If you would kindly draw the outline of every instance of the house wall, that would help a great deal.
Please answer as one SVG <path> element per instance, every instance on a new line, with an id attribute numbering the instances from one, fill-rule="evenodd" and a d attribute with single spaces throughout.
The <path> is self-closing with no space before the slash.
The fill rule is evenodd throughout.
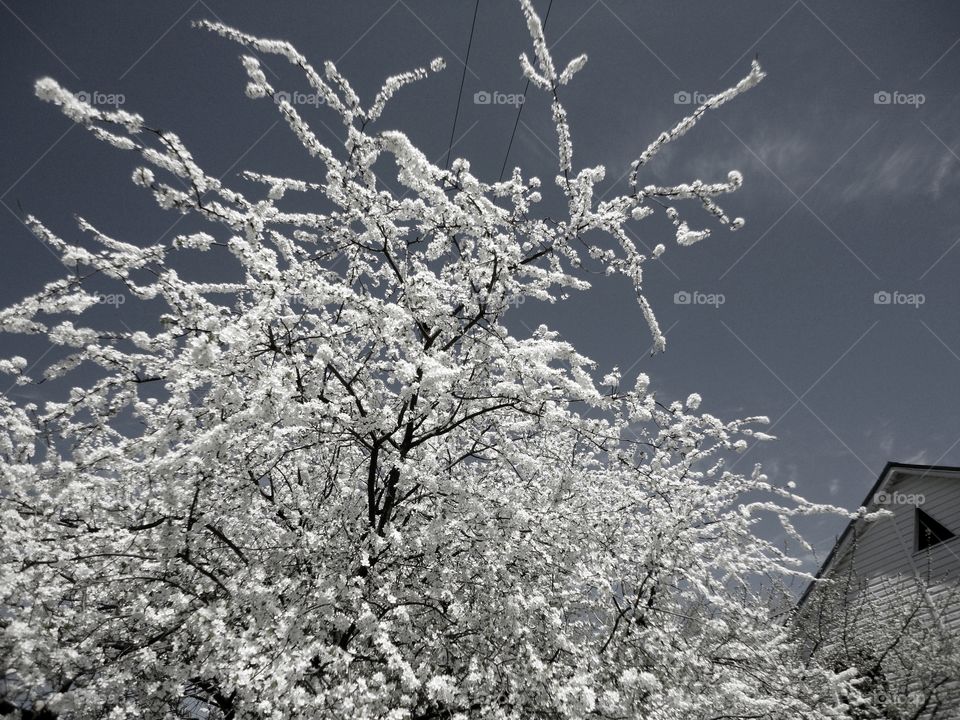
<path id="1" fill-rule="evenodd" d="M 881 507 L 893 515 L 870 523 L 860 523 L 854 537 L 830 569 L 828 577 L 844 577 L 852 567 L 859 578 L 866 582 L 866 591 L 880 607 L 880 622 L 896 623 L 910 607 L 917 607 L 921 598 L 918 588 L 925 587 L 930 600 L 921 604 L 927 619 L 937 624 L 960 644 L 960 474 L 926 474 L 922 471 L 897 471 L 882 488 L 887 500 L 883 505 L 868 506 L 872 511 Z M 955 534 L 950 540 L 921 551 L 916 551 L 916 528 L 915 507 L 919 507 Z M 943 693 L 952 709 L 944 716 L 960 718 L 960 679 L 945 688 Z"/>
<path id="2" fill-rule="evenodd" d="M 919 507 L 954 533 L 954 538 L 919 552 L 915 551 L 915 505 L 895 502 L 879 506 L 893 513 L 894 517 L 881 519 L 869 524 L 858 534 L 857 547 L 853 560 L 858 574 L 867 579 L 893 578 L 897 576 L 920 577 L 928 583 L 931 593 L 937 595 L 956 590 L 960 572 L 960 478 L 929 475 L 897 473 L 885 489 L 885 494 L 895 500 L 917 499 Z M 955 602 L 942 619 L 960 637 L 960 602 Z M 835 572 L 839 573 L 848 567 L 851 559 L 849 553 L 842 563 L 837 564 Z"/>

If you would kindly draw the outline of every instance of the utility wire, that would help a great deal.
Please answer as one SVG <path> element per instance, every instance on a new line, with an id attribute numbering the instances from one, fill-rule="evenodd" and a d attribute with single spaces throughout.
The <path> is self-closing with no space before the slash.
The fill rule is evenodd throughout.
<path id="1" fill-rule="evenodd" d="M 530 80 L 527 78 L 523 93 L 524 102 L 520 104 L 503 162 L 498 181 L 502 181 L 509 156 L 517 129 L 519 124 L 520 118 L 525 102 L 527 91 L 529 90 Z M 545 32 L 547 23 L 554 0 L 550 0 L 543 22 L 542 26 Z"/>
<path id="2" fill-rule="evenodd" d="M 458 96 L 455 114 L 451 131 L 446 158 L 445 168 L 449 168 L 451 154 L 461 103 L 470 54 L 476 23 L 479 5 L 479 0 L 476 0 L 475 8 L 473 16 L 463 69 Z"/>

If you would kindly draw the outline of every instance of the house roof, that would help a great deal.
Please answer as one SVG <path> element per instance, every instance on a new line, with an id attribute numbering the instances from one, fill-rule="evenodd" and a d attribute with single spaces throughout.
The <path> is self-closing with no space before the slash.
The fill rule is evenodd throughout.
<path id="1" fill-rule="evenodd" d="M 897 474 L 918 474 L 922 476 L 933 473 L 951 473 L 960 475 L 960 467 L 955 466 L 912 464 L 892 462 L 887 462 L 877 479 L 865 498 L 861 505 L 869 511 L 877 505 L 876 496 L 889 485 Z M 851 520 L 838 538 L 815 576 L 797 602 L 797 608 L 801 608 L 818 580 L 825 576 L 831 568 L 835 560 L 840 557 L 844 548 L 853 537 L 855 530 L 862 522 L 862 518 L 858 517 Z"/>

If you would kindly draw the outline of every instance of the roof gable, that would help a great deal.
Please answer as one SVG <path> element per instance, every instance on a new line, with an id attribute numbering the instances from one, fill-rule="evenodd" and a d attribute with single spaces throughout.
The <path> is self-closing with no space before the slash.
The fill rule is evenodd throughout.
<path id="1" fill-rule="evenodd" d="M 798 601 L 797 606 L 801 608 L 818 580 L 828 574 L 831 570 L 846 554 L 859 534 L 865 531 L 866 524 L 861 516 L 882 508 L 896 494 L 890 492 L 896 482 L 906 477 L 923 478 L 929 475 L 935 475 L 939 478 L 960 480 L 960 466 L 923 465 L 888 462 L 882 471 L 861 505 L 867 511 L 859 517 L 852 519 L 837 540 L 815 576 Z M 951 531 L 943 527 L 942 523 L 937 523 L 941 529 L 939 533 L 949 533 L 949 537 L 942 537 L 941 542 L 955 536 Z M 929 513 L 923 513 L 929 518 Z"/>

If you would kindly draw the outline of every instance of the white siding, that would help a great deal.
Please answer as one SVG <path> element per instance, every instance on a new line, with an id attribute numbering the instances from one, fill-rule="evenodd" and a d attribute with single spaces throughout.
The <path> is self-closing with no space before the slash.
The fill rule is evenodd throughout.
<path id="1" fill-rule="evenodd" d="M 919 552 L 915 551 L 915 507 L 907 504 L 890 504 L 882 506 L 893 513 L 894 517 L 881 519 L 867 525 L 859 532 L 854 562 L 858 575 L 868 579 L 892 578 L 900 575 L 923 578 L 931 587 L 931 592 L 939 594 L 956 588 L 960 572 L 960 478 L 928 475 L 897 473 L 886 489 L 887 495 L 923 498 L 919 507 L 954 533 L 954 538 Z M 953 606 L 949 619 L 952 629 L 960 635 L 960 602 Z M 848 565 L 849 552 L 841 564 Z"/>
<path id="2" fill-rule="evenodd" d="M 867 508 L 872 510 L 882 506 L 894 515 L 869 523 L 860 522 L 827 573 L 828 577 L 842 577 L 853 563 L 856 574 L 866 582 L 872 597 L 879 598 L 889 610 L 882 614 L 891 620 L 910 598 L 916 598 L 918 578 L 926 584 L 933 609 L 926 607 L 929 620 L 938 624 L 953 637 L 960 639 L 960 473 L 950 474 L 908 469 L 896 469 L 883 487 L 886 494 L 899 501 L 913 496 L 922 510 L 956 535 L 952 539 L 921 551 L 916 551 L 916 529 L 915 506 L 896 502 Z M 960 717 L 960 679 L 943 690 L 951 709 L 937 717 Z"/>

